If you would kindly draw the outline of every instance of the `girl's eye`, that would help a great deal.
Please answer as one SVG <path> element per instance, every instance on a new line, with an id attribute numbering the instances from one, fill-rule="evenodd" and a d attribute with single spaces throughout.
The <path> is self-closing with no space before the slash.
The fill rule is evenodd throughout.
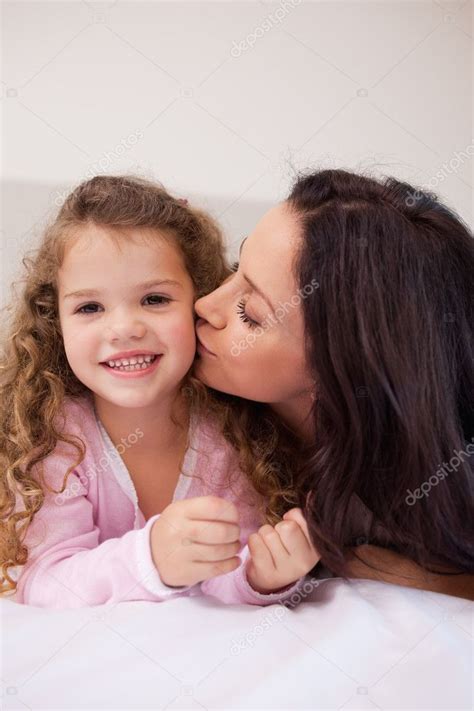
<path id="1" fill-rule="evenodd" d="M 243 322 L 247 323 L 249 328 L 254 328 L 260 325 L 259 323 L 249 317 L 245 311 L 245 303 L 246 302 L 242 301 L 238 303 L 237 309 L 239 316 Z"/>
<path id="2" fill-rule="evenodd" d="M 239 262 L 237 261 L 232 264 L 231 269 L 232 272 L 237 272 L 239 267 Z"/>
<path id="3" fill-rule="evenodd" d="M 163 305 L 167 304 L 171 302 L 171 298 L 167 297 L 157 294 L 152 294 L 150 295 L 149 295 L 144 298 L 144 302 L 148 301 L 148 305 Z"/>
<path id="4" fill-rule="evenodd" d="M 165 305 L 171 302 L 171 298 L 156 294 L 152 294 L 145 297 L 143 301 L 146 305 Z M 103 308 L 98 304 L 90 303 L 84 305 L 77 309 L 75 313 L 86 314 L 94 314 L 98 312 L 98 308 L 99 309 Z"/>
<path id="5" fill-rule="evenodd" d="M 92 314 L 97 313 L 97 309 L 101 308 L 99 304 L 94 303 L 90 303 L 84 305 L 77 309 L 75 313 L 86 314 Z"/>

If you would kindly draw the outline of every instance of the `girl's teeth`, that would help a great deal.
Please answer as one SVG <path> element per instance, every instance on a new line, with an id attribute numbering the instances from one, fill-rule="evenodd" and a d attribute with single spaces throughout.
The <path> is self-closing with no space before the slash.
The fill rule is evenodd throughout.
<path id="1" fill-rule="evenodd" d="M 157 356 L 147 355 L 145 356 L 139 356 L 128 359 L 111 360 L 107 362 L 109 367 L 124 371 L 139 370 L 147 368 L 155 358 Z"/>

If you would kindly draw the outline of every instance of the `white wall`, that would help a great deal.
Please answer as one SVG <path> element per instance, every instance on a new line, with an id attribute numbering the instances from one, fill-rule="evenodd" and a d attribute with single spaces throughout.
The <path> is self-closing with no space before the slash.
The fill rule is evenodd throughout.
<path id="1" fill-rule="evenodd" d="M 285 195 L 295 169 L 322 166 L 341 166 L 395 175 L 432 188 L 472 224 L 472 30 L 472 2 L 419 1 L 321 2 L 286 0 L 279 2 L 96 2 L 83 0 L 75 2 L 2 2 L 4 40 L 2 97 L 3 111 L 3 289 L 17 270 L 20 254 L 37 239 L 43 223 L 69 187 L 94 173 L 135 172 L 161 180 L 166 186 L 207 206 L 222 221 L 233 254 L 238 243 L 269 205 Z"/>

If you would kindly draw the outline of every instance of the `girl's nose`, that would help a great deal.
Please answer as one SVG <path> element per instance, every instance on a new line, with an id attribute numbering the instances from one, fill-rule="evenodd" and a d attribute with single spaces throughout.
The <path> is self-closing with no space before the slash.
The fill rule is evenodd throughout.
<path id="1" fill-rule="evenodd" d="M 218 295 L 219 289 L 210 294 L 199 299 L 195 303 L 195 310 L 200 319 L 208 322 L 212 326 L 217 329 L 221 329 L 225 327 L 226 324 L 225 311 L 224 305 Z"/>
<path id="2" fill-rule="evenodd" d="M 135 339 L 139 339 L 144 337 L 146 333 L 146 326 L 142 321 L 132 316 L 128 316 L 125 314 L 117 314 L 112 318 L 111 318 L 108 325 L 109 337 L 112 341 L 118 340 Z"/>

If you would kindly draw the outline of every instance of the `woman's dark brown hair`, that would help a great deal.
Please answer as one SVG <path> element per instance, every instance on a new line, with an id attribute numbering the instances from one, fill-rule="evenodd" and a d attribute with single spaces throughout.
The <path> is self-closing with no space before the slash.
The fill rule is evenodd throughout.
<path id="1" fill-rule="evenodd" d="M 313 447 L 299 476 L 298 495 L 314 543 L 322 555 L 322 560 L 334 573 L 345 574 L 344 547 L 362 542 L 379 543 L 375 530 L 382 531 L 384 544 L 428 569 L 474 572 L 474 513 L 472 487 L 474 468 L 474 244 L 471 232 L 461 219 L 434 196 L 392 178 L 380 180 L 341 170 L 325 170 L 298 178 L 287 201 L 301 225 L 302 242 L 295 266 L 301 289 L 316 277 L 320 287 L 303 300 L 307 354 L 317 387 L 313 411 L 315 437 Z M 362 541 L 351 540 L 354 499 L 373 515 L 370 531 Z"/>

